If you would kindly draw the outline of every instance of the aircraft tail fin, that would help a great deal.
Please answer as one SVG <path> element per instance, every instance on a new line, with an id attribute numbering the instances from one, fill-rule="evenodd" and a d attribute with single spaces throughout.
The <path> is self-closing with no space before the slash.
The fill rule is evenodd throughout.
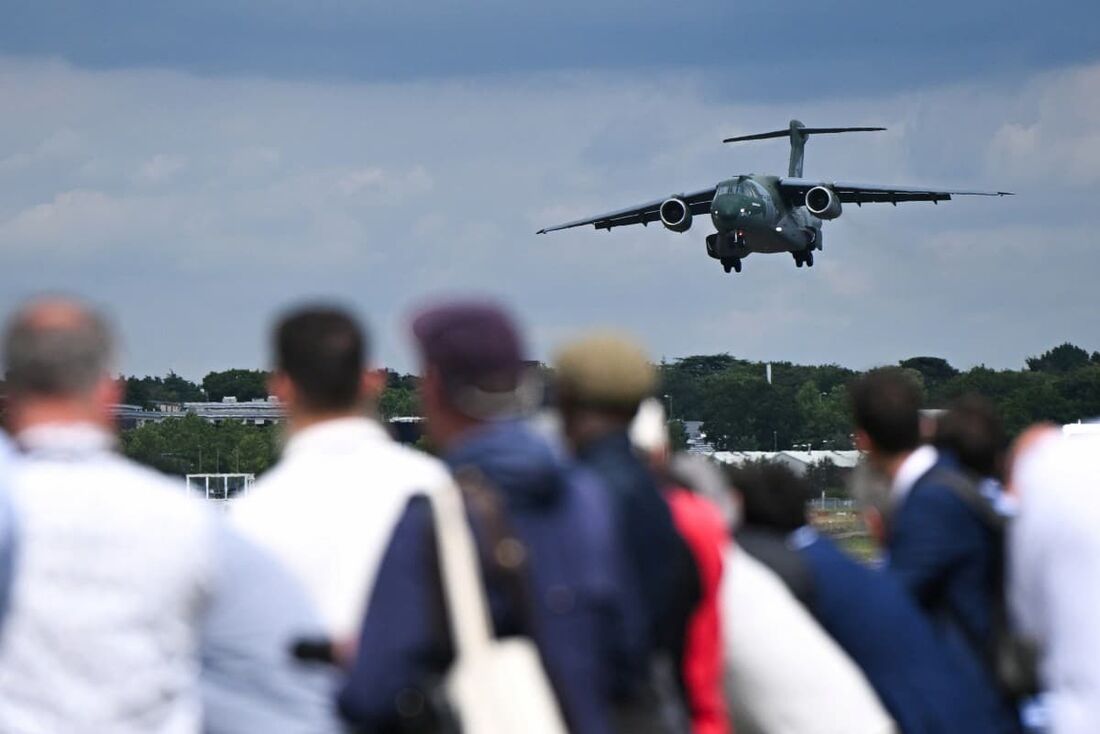
<path id="1" fill-rule="evenodd" d="M 804 149 L 807 138 L 812 134 L 830 134 L 852 132 L 884 131 L 885 127 L 831 127 L 809 128 L 796 119 L 791 121 L 788 129 L 728 138 L 721 142 L 726 143 L 785 137 L 789 137 L 791 146 L 788 176 L 793 177 L 801 177 L 803 172 Z"/>

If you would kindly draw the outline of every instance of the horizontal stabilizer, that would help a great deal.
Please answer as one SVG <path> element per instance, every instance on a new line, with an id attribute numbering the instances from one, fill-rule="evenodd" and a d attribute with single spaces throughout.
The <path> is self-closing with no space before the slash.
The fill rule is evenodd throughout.
<path id="1" fill-rule="evenodd" d="M 725 143 L 788 137 L 791 145 L 788 175 L 793 178 L 802 176 L 803 170 L 804 147 L 809 136 L 815 134 L 828 134 L 852 132 L 884 131 L 885 127 L 827 127 L 809 128 L 798 120 L 791 120 L 788 129 L 734 137 L 723 139 Z"/>
<path id="2" fill-rule="evenodd" d="M 859 132 L 882 131 L 887 129 L 883 127 L 825 127 L 819 128 L 797 127 L 798 132 L 803 135 L 816 134 L 829 134 L 849 132 Z M 756 134 L 726 138 L 721 142 L 725 143 L 758 140 L 774 138 L 789 137 L 792 129 L 786 129 Z"/>

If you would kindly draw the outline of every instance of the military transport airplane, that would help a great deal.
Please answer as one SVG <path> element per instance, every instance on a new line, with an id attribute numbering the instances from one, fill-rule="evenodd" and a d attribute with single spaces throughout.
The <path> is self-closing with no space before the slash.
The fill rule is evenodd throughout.
<path id="1" fill-rule="evenodd" d="M 751 174 L 734 176 L 711 188 L 652 201 L 641 205 L 539 230 L 538 234 L 591 224 L 598 230 L 659 220 L 667 229 L 682 233 L 690 229 L 694 215 L 709 213 L 716 232 L 706 236 L 706 249 L 709 256 L 720 261 L 726 272 L 742 270 L 742 259 L 753 253 L 790 252 L 798 267 L 814 265 L 814 250 L 822 250 L 822 220 L 834 220 L 842 214 L 842 204 L 881 202 L 948 201 L 956 195 L 1005 196 L 1012 192 L 992 191 L 970 191 L 864 184 L 807 179 L 802 177 L 805 145 L 809 135 L 886 130 L 881 127 L 807 128 L 800 121 L 792 120 L 788 129 L 724 139 L 724 143 L 787 137 L 791 140 L 788 177 Z"/>

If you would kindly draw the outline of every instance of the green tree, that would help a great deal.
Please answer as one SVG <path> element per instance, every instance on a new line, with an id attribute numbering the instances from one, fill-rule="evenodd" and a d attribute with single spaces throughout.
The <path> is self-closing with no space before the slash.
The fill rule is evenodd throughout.
<path id="1" fill-rule="evenodd" d="M 122 449 L 126 455 L 135 460 L 166 473 L 181 475 L 189 473 L 240 472 L 261 473 L 271 466 L 276 456 L 276 429 L 272 426 L 255 426 L 230 420 L 216 425 L 194 415 L 187 415 L 180 418 L 170 418 L 125 432 L 121 436 Z"/>
<path id="2" fill-rule="evenodd" d="M 240 402 L 266 398 L 269 394 L 267 384 L 269 373 L 261 370 L 232 369 L 218 372 L 210 372 L 203 378 L 202 385 L 210 401 L 220 401 L 227 397 L 234 397 Z"/>
<path id="3" fill-rule="evenodd" d="M 675 452 L 683 451 L 687 449 L 687 444 L 688 434 L 682 420 L 670 420 L 667 425 L 670 449 Z"/>
<path id="4" fill-rule="evenodd" d="M 179 403 L 201 401 L 205 399 L 205 395 L 198 385 L 170 371 L 164 378 L 147 376 L 140 378 L 133 376 L 120 378 L 124 381 L 124 393 L 123 402 L 148 408 L 159 402 Z"/>
<path id="5" fill-rule="evenodd" d="M 959 371 L 942 358 L 925 356 L 904 359 L 899 364 L 903 369 L 914 370 L 920 374 L 927 389 L 931 392 L 941 385 L 959 374 Z"/>
<path id="6" fill-rule="evenodd" d="M 417 387 L 419 379 L 417 376 L 409 374 L 399 373 L 388 368 L 383 370 L 386 377 L 386 387 L 415 391 Z"/>
<path id="7" fill-rule="evenodd" d="M 1087 351 L 1070 343 L 1066 342 L 1045 352 L 1040 356 L 1027 358 L 1026 362 L 1028 369 L 1034 372 L 1065 373 L 1087 366 L 1090 362 L 1090 356 Z"/>
<path id="8" fill-rule="evenodd" d="M 848 413 L 846 388 L 839 384 L 827 393 L 822 393 L 816 383 L 807 380 L 799 389 L 795 398 L 801 418 L 801 435 L 798 443 L 808 443 L 817 448 L 845 449 L 850 447 L 850 418 Z"/>
<path id="9" fill-rule="evenodd" d="M 419 416 L 419 400 L 415 391 L 407 388 L 399 387 L 387 387 L 383 392 L 379 401 L 379 412 L 383 418 L 387 419 L 395 417 L 410 416 Z"/>
<path id="10" fill-rule="evenodd" d="M 810 464 L 807 468 L 805 479 L 812 488 L 815 495 L 819 496 L 823 494 L 830 497 L 848 497 L 847 478 L 850 470 L 840 468 L 827 458 L 823 458 Z"/>

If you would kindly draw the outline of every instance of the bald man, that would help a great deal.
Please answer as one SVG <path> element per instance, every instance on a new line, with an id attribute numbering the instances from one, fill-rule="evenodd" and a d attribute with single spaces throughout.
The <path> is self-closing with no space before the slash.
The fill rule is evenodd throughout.
<path id="1" fill-rule="evenodd" d="M 118 382 L 111 375 L 115 347 L 105 320 L 81 304 L 66 299 L 45 299 L 26 305 L 11 318 L 2 339 L 8 392 L 8 421 L 20 456 L 10 481 L 19 534 L 12 597 L 0 652 L 0 731 L 26 734 L 67 731 L 170 734 L 255 731 L 326 732 L 327 684 L 287 668 L 285 650 L 271 652 L 270 640 L 285 639 L 287 625 L 310 634 L 314 616 L 280 568 L 228 530 L 206 506 L 186 496 L 181 486 L 116 454 L 112 405 L 120 399 Z"/>

